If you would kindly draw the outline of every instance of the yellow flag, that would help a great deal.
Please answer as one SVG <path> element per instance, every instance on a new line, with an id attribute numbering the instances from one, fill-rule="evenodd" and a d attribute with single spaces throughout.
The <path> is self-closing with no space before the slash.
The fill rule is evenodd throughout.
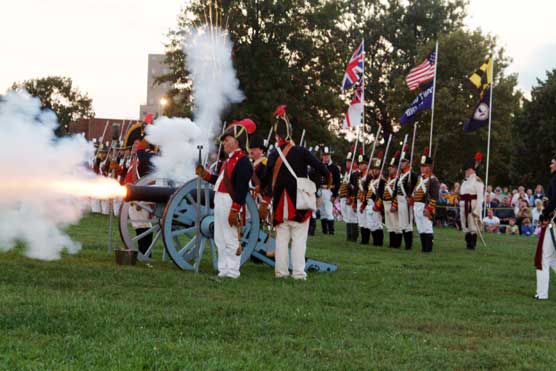
<path id="1" fill-rule="evenodd" d="M 478 89 L 480 89 L 482 95 L 484 91 L 488 88 L 492 81 L 492 57 L 489 57 L 488 60 L 469 76 L 470 82 Z"/>

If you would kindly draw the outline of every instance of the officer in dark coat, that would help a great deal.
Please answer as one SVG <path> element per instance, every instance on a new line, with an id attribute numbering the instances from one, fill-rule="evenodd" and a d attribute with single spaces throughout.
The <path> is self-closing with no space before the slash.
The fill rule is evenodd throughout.
<path id="1" fill-rule="evenodd" d="M 332 161 L 330 148 L 327 146 L 322 146 L 321 160 L 327 167 L 332 177 L 332 184 L 329 186 L 327 179 L 322 179 L 320 182 L 320 195 L 321 199 L 320 214 L 323 234 L 327 234 L 334 235 L 335 231 L 333 209 L 334 211 L 334 203 L 338 195 L 341 180 L 340 179 L 340 173 L 336 164 Z"/>
<path id="2" fill-rule="evenodd" d="M 292 275 L 294 279 L 306 280 L 305 263 L 306 242 L 308 234 L 309 220 L 313 210 L 301 210 L 296 208 L 297 192 L 297 178 L 308 178 L 308 166 L 314 167 L 325 177 L 331 181 L 327 167 L 320 161 L 306 148 L 295 145 L 292 139 L 292 128 L 286 113 L 285 106 L 279 106 L 274 114 L 276 121 L 274 125 L 274 130 L 277 147 L 269 154 L 268 167 L 265 175 L 261 181 L 261 188 L 265 193 L 265 199 L 260 208 L 260 218 L 266 219 L 268 212 L 268 204 L 272 199 L 273 209 L 273 222 L 276 229 L 275 270 L 275 276 L 279 278 L 289 276 L 289 259 L 288 246 L 291 240 Z M 280 151 L 295 174 L 294 178 L 278 151 Z"/>

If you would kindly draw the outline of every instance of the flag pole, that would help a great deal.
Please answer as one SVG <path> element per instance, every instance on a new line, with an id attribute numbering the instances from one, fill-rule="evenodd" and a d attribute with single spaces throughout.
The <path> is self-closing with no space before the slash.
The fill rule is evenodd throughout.
<path id="1" fill-rule="evenodd" d="M 362 89 L 361 100 L 362 98 L 362 139 L 361 144 L 362 148 L 362 152 L 365 153 L 365 139 L 364 135 L 365 131 L 365 50 L 364 39 L 363 37 L 362 44 L 362 68 L 363 70 L 361 79 Z"/>
<path id="2" fill-rule="evenodd" d="M 438 60 L 438 49 L 439 45 L 438 41 L 436 41 L 435 54 L 435 68 L 433 84 L 432 108 L 431 117 L 430 139 L 429 142 L 429 157 L 431 152 L 432 148 L 433 126 L 434 122 L 434 109 L 435 103 L 436 81 L 437 72 Z"/>
<path id="3" fill-rule="evenodd" d="M 490 83 L 489 111 L 488 135 L 487 144 L 487 161 L 485 179 L 484 197 L 483 199 L 486 203 L 486 195 L 488 186 L 489 168 L 490 154 L 491 132 L 491 120 L 493 105 L 492 107 L 493 95 L 494 71 L 494 54 L 491 57 L 491 75 L 492 79 Z M 486 210 L 483 210 L 483 215 L 485 215 Z"/>
<path id="4" fill-rule="evenodd" d="M 348 176 L 347 181 L 346 183 L 350 181 L 351 176 L 353 167 L 357 160 L 356 154 L 357 152 L 357 147 L 359 139 L 359 136 L 360 130 L 358 125 L 357 129 L 357 133 L 356 140 L 352 157 L 351 161 L 352 163 L 350 167 Z"/>

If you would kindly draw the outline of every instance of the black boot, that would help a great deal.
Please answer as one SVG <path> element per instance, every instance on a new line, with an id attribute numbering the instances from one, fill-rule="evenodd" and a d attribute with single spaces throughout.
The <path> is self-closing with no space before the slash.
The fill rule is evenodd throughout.
<path id="1" fill-rule="evenodd" d="M 366 228 L 361 228 L 361 244 L 366 245 L 370 244 L 369 243 L 370 237 L 370 230 Z"/>
<path id="2" fill-rule="evenodd" d="M 357 242 L 358 241 L 359 233 L 359 227 L 357 223 L 352 223 L 352 229 L 353 227 L 352 236 L 352 240 L 353 242 Z"/>
<path id="3" fill-rule="evenodd" d="M 432 234 L 427 234 L 427 244 L 428 252 L 432 252 L 433 248 L 434 235 Z"/>
<path id="4" fill-rule="evenodd" d="M 328 224 L 326 220 L 322 219 L 321 218 L 321 222 L 322 232 L 324 234 L 328 234 Z"/>
<path id="5" fill-rule="evenodd" d="M 384 234 L 383 230 L 381 229 L 380 229 L 373 232 L 373 245 L 376 246 L 383 246 Z"/>
<path id="6" fill-rule="evenodd" d="M 422 252 L 432 252 L 433 242 L 433 234 L 421 234 Z"/>
<path id="7" fill-rule="evenodd" d="M 328 226 L 328 231 L 329 235 L 334 235 L 335 231 L 334 226 L 334 220 L 327 220 Z"/>
<path id="8" fill-rule="evenodd" d="M 423 252 L 427 252 L 427 239 L 426 234 L 419 234 L 420 238 L 421 244 L 422 249 L 420 250 Z"/>
<path id="9" fill-rule="evenodd" d="M 403 236 L 405 244 L 405 249 L 407 250 L 411 250 L 412 246 L 413 236 L 413 232 L 403 232 Z"/>
<path id="10" fill-rule="evenodd" d="M 470 233 L 466 233 L 465 235 L 466 245 L 467 249 L 472 250 L 474 249 L 473 240 L 473 235 Z"/>
<path id="11" fill-rule="evenodd" d="M 471 241 L 472 249 L 475 250 L 477 242 L 477 239 L 478 235 L 476 234 L 471 234 Z"/>
<path id="12" fill-rule="evenodd" d="M 309 224 L 308 234 L 309 236 L 313 236 L 315 235 L 316 225 L 316 219 L 312 218 L 311 217 Z"/>
<path id="13" fill-rule="evenodd" d="M 389 232 L 389 246 L 387 247 L 392 248 L 393 248 L 395 244 L 395 233 L 393 232 Z"/>
<path id="14" fill-rule="evenodd" d="M 394 243 L 392 247 L 395 248 L 400 248 L 401 246 L 403 236 L 402 233 L 394 233 Z"/>

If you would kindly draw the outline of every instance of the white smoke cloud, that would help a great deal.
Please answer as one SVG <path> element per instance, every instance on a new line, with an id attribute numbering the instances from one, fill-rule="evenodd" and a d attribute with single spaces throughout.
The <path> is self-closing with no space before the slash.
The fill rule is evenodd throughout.
<path id="1" fill-rule="evenodd" d="M 0 251 L 10 250 L 19 242 L 23 242 L 26 247 L 25 254 L 32 258 L 47 260 L 58 259 L 63 250 L 74 253 L 80 249 L 80 244 L 71 240 L 62 230 L 65 226 L 78 222 L 87 204 L 85 197 L 91 195 L 100 196 L 94 192 L 110 192 L 119 190 L 119 185 L 113 184 L 113 180 L 97 177 L 86 168 L 86 162 L 93 154 L 95 148 L 81 135 L 59 139 L 55 137 L 54 131 L 58 125 L 55 114 L 40 108 L 40 101 L 24 92 L 10 92 L 0 100 L 0 200 Z"/>
<path id="2" fill-rule="evenodd" d="M 204 157 L 211 148 L 214 137 L 221 132 L 221 114 L 229 105 L 240 102 L 244 99 L 232 62 L 232 43 L 227 31 L 217 28 L 209 28 L 205 26 L 196 29 L 184 38 L 183 48 L 186 58 L 186 66 L 189 72 L 193 87 L 194 122 L 188 119 L 175 119 L 161 118 L 147 128 L 147 140 L 161 147 L 162 155 L 154 160 L 157 175 L 163 177 L 182 181 L 186 181 L 194 177 L 194 168 L 197 161 L 197 145 L 203 145 Z"/>

